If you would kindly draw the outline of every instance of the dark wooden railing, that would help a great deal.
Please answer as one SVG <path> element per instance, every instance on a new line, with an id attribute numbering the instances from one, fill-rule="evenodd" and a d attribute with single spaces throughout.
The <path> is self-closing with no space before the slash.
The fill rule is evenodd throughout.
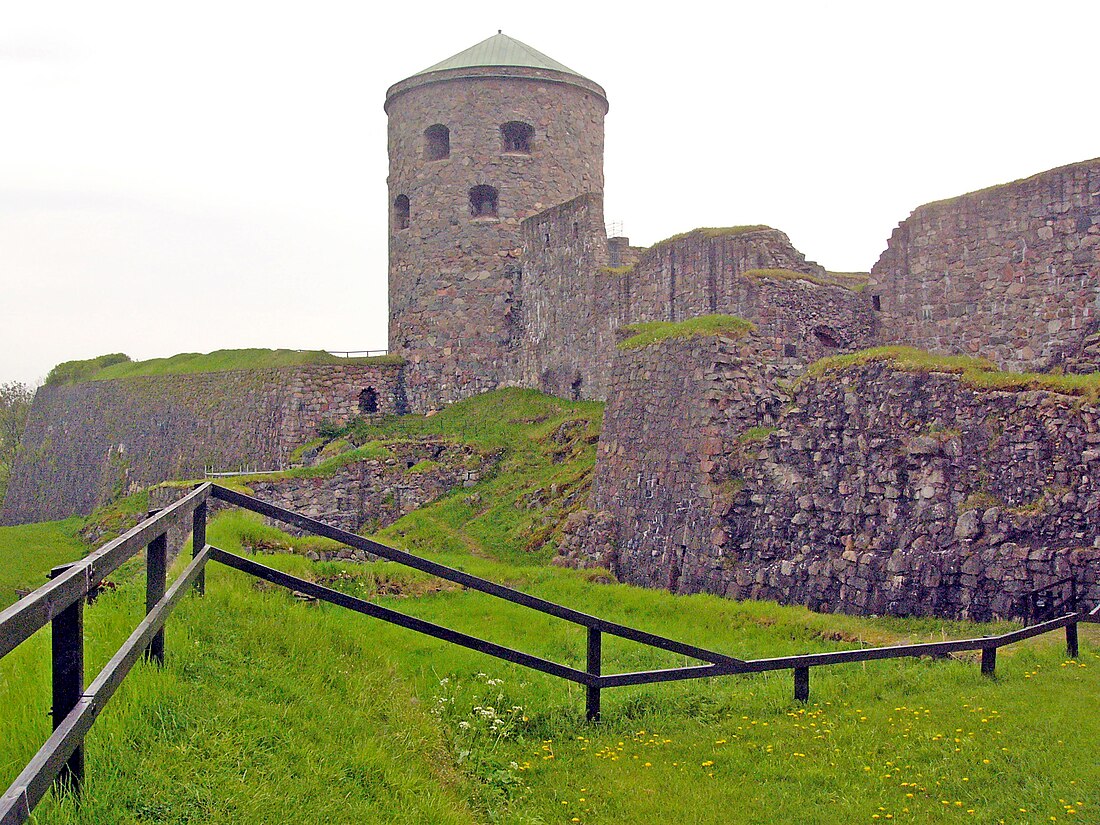
<path id="1" fill-rule="evenodd" d="M 45 625 L 52 624 L 53 733 L 0 799 L 0 825 L 23 823 L 56 780 L 62 788 L 79 793 L 84 773 L 83 738 L 135 663 L 144 656 L 158 665 L 164 662 L 164 624 L 175 605 L 191 586 L 201 595 L 205 589 L 204 568 L 211 560 L 326 602 L 584 686 L 588 721 L 598 721 L 603 688 L 782 670 L 793 671 L 795 700 L 808 701 L 810 668 L 846 663 L 981 651 L 981 673 L 993 677 L 999 647 L 1064 628 L 1070 657 L 1078 656 L 1078 622 L 1100 622 L 1100 605 L 1088 613 L 1077 610 L 1000 636 L 751 660 L 741 659 L 592 616 L 391 547 L 208 482 L 78 562 L 55 569 L 49 582 L 0 613 L 0 659 Z M 211 497 L 478 591 L 587 628 L 587 660 L 583 671 L 422 620 L 311 582 L 206 544 L 207 503 Z M 94 596 L 103 579 L 143 548 L 147 551 L 146 616 L 88 687 L 84 688 L 83 635 L 83 603 Z M 602 634 L 608 634 L 700 660 L 701 665 L 603 675 L 602 668 Z M 190 516 L 194 551 L 191 561 L 171 587 L 166 587 L 168 529 Z"/>

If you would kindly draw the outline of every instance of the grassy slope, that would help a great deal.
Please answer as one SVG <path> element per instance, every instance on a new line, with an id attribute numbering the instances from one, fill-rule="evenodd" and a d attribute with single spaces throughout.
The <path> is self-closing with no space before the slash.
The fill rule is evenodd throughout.
<path id="1" fill-rule="evenodd" d="M 369 358 L 344 358 L 322 351 L 269 350 L 265 349 L 241 349 L 237 350 L 220 350 L 205 354 L 184 353 L 169 357 L 136 362 L 130 360 L 99 366 L 97 358 L 86 362 L 66 362 L 55 368 L 47 379 L 47 383 L 63 383 L 67 381 L 107 380 L 127 377 L 218 372 L 240 369 L 254 369 L 309 365 L 334 365 L 400 363 L 400 356 L 380 356 Z"/>
<path id="2" fill-rule="evenodd" d="M 0 609 L 14 602 L 16 589 L 34 589 L 45 583 L 45 574 L 54 566 L 81 558 L 87 550 L 77 534 L 83 522 L 78 518 L 71 518 L 63 521 L 47 522 L 11 527 L 0 527 Z"/>
<path id="3" fill-rule="evenodd" d="M 283 810 L 322 805 L 315 821 L 702 822 L 1003 821 L 1095 821 L 1100 804 L 1100 767 L 1094 754 L 1100 723 L 1094 708 L 1100 677 L 1096 633 L 1084 634 L 1082 661 L 1067 664 L 1054 636 L 1002 652 L 996 682 L 982 679 L 974 662 L 889 662 L 814 670 L 810 706 L 792 702 L 790 673 L 606 691 L 602 725 L 584 724 L 582 689 L 334 608 L 302 605 L 284 593 L 256 587 L 239 573 L 213 567 L 206 600 L 187 599 L 169 633 L 169 667 L 161 674 L 144 669 L 127 683 L 90 736 L 91 797 L 75 822 L 286 822 Z M 360 439 L 443 433 L 507 450 L 497 475 L 413 514 L 385 531 L 387 540 L 424 551 L 441 561 L 596 614 L 738 655 L 756 657 L 988 632 L 989 628 L 947 623 L 817 615 L 803 609 L 594 584 L 590 573 L 547 567 L 547 546 L 529 531 L 546 531 L 543 492 L 583 472 L 592 445 L 549 438 L 565 420 L 598 418 L 598 405 L 576 405 L 514 390 L 455 407 L 431 419 L 407 418 L 354 434 Z M 264 561 L 360 595 L 404 590 L 414 597 L 378 597 L 397 609 L 576 666 L 583 665 L 584 635 L 579 628 L 457 588 L 432 588 L 424 576 L 389 565 L 319 565 L 285 554 Z M 0 701 L 11 710 L 0 721 L 0 780 L 6 782 L 47 731 L 45 674 L 29 662 L 44 661 L 47 641 L 38 637 L 0 666 Z M 140 614 L 140 584 L 110 595 L 88 611 L 94 670 Z M 252 543 L 293 544 L 247 517 L 226 513 L 211 526 L 211 541 L 238 550 L 243 535 Z M 680 658 L 605 638 L 605 672 L 679 664 Z M 70 812 L 46 807 L 42 822 L 69 821 Z"/>

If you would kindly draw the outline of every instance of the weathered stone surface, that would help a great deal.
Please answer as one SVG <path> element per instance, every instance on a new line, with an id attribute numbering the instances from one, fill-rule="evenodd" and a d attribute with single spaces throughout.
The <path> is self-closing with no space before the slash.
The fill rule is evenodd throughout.
<path id="1" fill-rule="evenodd" d="M 391 217 L 389 264 L 389 349 L 409 359 L 409 396 L 412 409 L 421 411 L 516 382 L 518 320 L 515 314 L 522 245 L 521 221 L 547 208 L 603 188 L 604 117 L 608 106 L 602 88 L 577 76 L 521 67 L 468 68 L 416 76 L 393 86 L 387 96 L 390 171 L 388 181 L 389 210 L 401 195 L 409 199 L 408 227 Z M 518 120 L 534 128 L 529 153 L 510 152 L 502 142 L 501 125 Z M 450 154 L 436 161 L 426 158 L 425 129 L 438 123 L 449 128 Z M 472 216 L 469 190 L 481 184 L 499 192 L 495 216 Z"/>
<path id="2" fill-rule="evenodd" d="M 364 460 L 344 465 L 330 475 L 312 478 L 281 478 L 271 481 L 253 481 L 249 485 L 257 497 L 351 532 L 376 531 L 455 488 L 475 484 L 495 462 L 500 454 L 480 452 L 471 447 L 442 440 L 390 443 L 387 457 Z M 364 559 L 364 554 L 345 548 L 333 557 Z M 281 528 L 297 534 L 295 528 L 280 524 Z"/>
<path id="3" fill-rule="evenodd" d="M 973 390 L 954 375 L 901 373 L 879 362 L 801 382 L 784 410 L 767 351 L 745 356 L 736 376 L 702 384 L 691 376 L 720 374 L 711 364 L 731 359 L 714 338 L 666 343 L 620 354 L 613 378 L 590 507 L 602 517 L 602 531 L 618 536 L 610 566 L 622 580 L 684 592 L 706 591 L 738 598 L 775 599 L 823 610 L 982 619 L 1020 614 L 1022 593 L 1072 574 L 1085 586 L 1085 599 L 1100 600 L 1100 470 L 1083 460 L 1100 426 L 1100 410 L 1078 399 L 1047 392 L 1002 392 Z M 565 541 L 562 549 L 576 564 L 595 562 L 581 532 Z M 777 428 L 756 441 L 745 437 L 749 428 L 770 424 Z M 697 459 L 703 450 L 715 460 L 704 468 Z"/>
<path id="4" fill-rule="evenodd" d="M 294 449 L 314 437 L 322 420 L 341 422 L 360 413 L 360 395 L 369 388 L 375 391 L 378 413 L 402 413 L 406 409 L 402 365 L 318 366 L 141 377 L 41 387 L 36 395 L 0 519 L 3 525 L 63 518 L 75 513 L 86 514 L 112 496 L 171 479 L 202 477 L 205 470 L 230 471 L 246 465 L 258 469 L 281 469 Z"/>
<path id="5" fill-rule="evenodd" d="M 695 316 L 718 313 L 737 315 L 755 323 L 761 336 L 781 355 L 788 352 L 790 363 L 804 363 L 826 355 L 873 344 L 876 321 L 868 297 L 835 285 L 813 282 L 825 274 L 821 266 L 807 261 L 782 232 L 767 228 L 718 235 L 700 230 L 661 243 L 647 250 L 633 250 L 630 267 L 609 268 L 609 243 L 604 234 L 602 194 L 591 194 L 538 214 L 524 222 L 522 283 L 517 302 L 522 331 L 519 341 L 519 382 L 562 397 L 606 399 L 620 326 L 646 321 L 681 321 Z M 806 273 L 807 280 L 744 275 L 761 269 Z"/>
<path id="6" fill-rule="evenodd" d="M 983 354 L 1009 369 L 1034 371 L 1068 359 L 1074 372 L 1096 371 L 1096 340 L 1086 344 L 1084 339 L 1097 332 L 1094 322 L 1100 285 L 1100 158 L 1044 172 L 1029 178 L 919 207 L 892 234 L 888 247 L 873 268 L 867 292 L 881 301 L 884 341 L 908 344 L 939 353 Z"/>

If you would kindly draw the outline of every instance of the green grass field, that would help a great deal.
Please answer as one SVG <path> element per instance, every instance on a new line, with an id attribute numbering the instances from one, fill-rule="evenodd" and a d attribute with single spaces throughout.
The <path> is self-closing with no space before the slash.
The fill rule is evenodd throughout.
<path id="1" fill-rule="evenodd" d="M 1080 660 L 1067 662 L 1060 633 L 1001 650 L 996 680 L 982 678 L 975 659 L 882 662 L 813 669 L 809 704 L 796 703 L 790 672 L 605 690 L 602 723 L 586 723 L 582 688 L 331 606 L 302 603 L 287 592 L 211 564 L 206 597 L 186 597 L 168 623 L 166 668 L 137 665 L 88 738 L 88 787 L 82 805 L 50 797 L 36 810 L 37 823 L 406 823 L 609 823 L 1100 822 L 1100 713 L 1100 633 L 1085 627 Z M 803 608 L 671 594 L 608 583 L 599 573 L 548 566 L 555 526 L 587 486 L 600 405 L 573 404 L 513 390 L 455 406 L 432 418 L 408 417 L 342 433 L 352 447 L 399 437 L 448 436 L 503 452 L 497 471 L 473 488 L 459 490 L 384 530 L 381 538 L 456 567 L 590 613 L 742 657 L 760 657 L 995 633 L 1006 626 L 815 614 Z M 257 546 L 293 548 L 297 553 L 259 556 L 262 562 L 402 611 L 575 667 L 585 663 L 584 629 L 390 564 L 312 563 L 301 554 L 312 545 L 233 511 L 219 514 L 209 529 L 210 543 L 238 553 Z M 0 785 L 6 786 L 49 733 L 48 632 L 43 631 L 0 663 Z M 143 612 L 144 580 L 125 575 L 86 612 L 89 681 L 137 622 Z M 684 658 L 604 636 L 604 673 L 684 664 Z M 13 528 L 0 528 L 0 547 L 13 547 Z"/>
<path id="2" fill-rule="evenodd" d="M 16 601 L 16 589 L 35 589 L 46 582 L 45 574 L 54 566 L 79 559 L 84 555 L 86 549 L 78 534 L 82 521 L 79 517 L 66 520 L 0 528 L 0 609 Z"/>

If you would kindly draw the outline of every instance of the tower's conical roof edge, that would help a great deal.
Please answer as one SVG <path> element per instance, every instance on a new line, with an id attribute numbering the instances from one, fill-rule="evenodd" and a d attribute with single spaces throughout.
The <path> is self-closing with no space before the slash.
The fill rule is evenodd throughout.
<path id="1" fill-rule="evenodd" d="M 520 67 L 549 70 L 571 75 L 588 80 L 584 76 L 528 45 L 503 33 L 498 33 L 467 49 L 419 72 L 414 77 L 429 73 L 454 69 L 481 67 Z"/>

